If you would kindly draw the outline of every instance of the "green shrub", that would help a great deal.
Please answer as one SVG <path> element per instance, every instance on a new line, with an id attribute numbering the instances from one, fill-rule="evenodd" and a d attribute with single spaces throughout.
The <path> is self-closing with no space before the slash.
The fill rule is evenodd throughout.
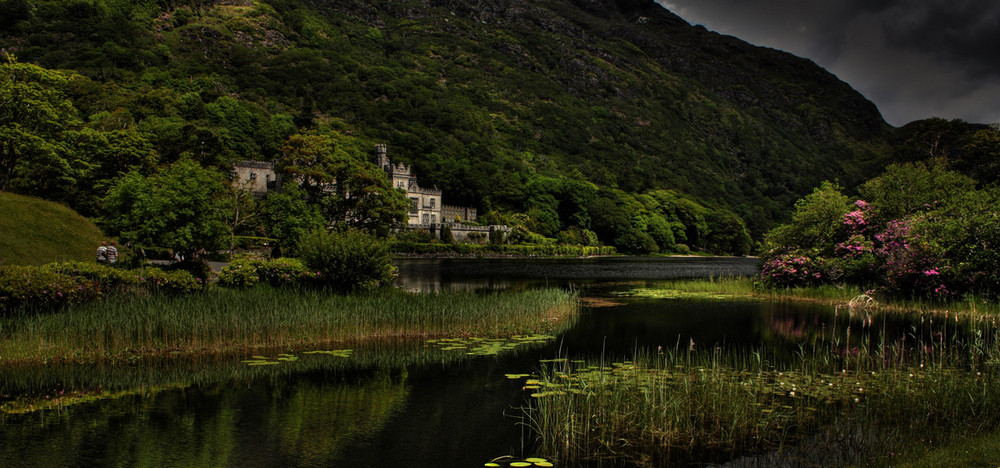
<path id="1" fill-rule="evenodd" d="M 39 268 L 42 270 L 82 278 L 93 281 L 103 292 L 114 291 L 123 291 L 139 284 L 138 277 L 131 271 L 113 267 L 107 265 L 91 262 L 73 261 L 75 262 L 58 262 L 45 265 Z"/>
<path id="2" fill-rule="evenodd" d="M 430 243 L 434 238 L 428 229 L 406 229 L 399 232 L 395 235 L 397 241 L 404 243 Z"/>
<path id="3" fill-rule="evenodd" d="M 396 274 L 396 269 L 392 266 L 387 243 L 375 237 L 362 232 L 349 230 L 336 232 L 321 228 L 311 231 L 300 240 L 299 252 L 306 265 L 317 274 L 318 283 L 339 291 L 368 290 L 391 284 Z"/>
<path id="4" fill-rule="evenodd" d="M 189 273 L 199 282 L 206 284 L 215 274 L 206 260 L 199 258 L 187 259 L 181 262 L 171 264 L 162 269 L 166 271 L 184 271 Z"/>
<path id="5" fill-rule="evenodd" d="M 243 288 L 255 285 L 259 282 L 258 264 L 259 259 L 255 257 L 244 255 L 240 255 L 233 258 L 229 264 L 222 268 L 218 276 L 219 284 L 223 286 Z"/>
<path id="6" fill-rule="evenodd" d="M 221 285 L 229 287 L 250 287 L 262 281 L 276 286 L 309 284 L 315 282 L 316 276 L 314 272 L 307 268 L 304 262 L 295 258 L 287 258 L 269 259 L 245 255 L 241 255 L 233 259 L 219 274 L 219 281 Z"/>
<path id="7" fill-rule="evenodd" d="M 20 309 L 42 310 L 60 307 L 65 305 L 85 302 L 98 298 L 100 289 L 95 281 L 84 278 L 28 266 L 2 266 L 0 270 L 0 312 L 7 314 Z"/>
<path id="8" fill-rule="evenodd" d="M 204 288 L 203 282 L 196 278 L 193 274 L 186 270 L 178 269 L 168 271 L 155 268 L 146 268 L 137 272 L 140 284 L 149 292 L 184 293 L 199 291 Z"/>

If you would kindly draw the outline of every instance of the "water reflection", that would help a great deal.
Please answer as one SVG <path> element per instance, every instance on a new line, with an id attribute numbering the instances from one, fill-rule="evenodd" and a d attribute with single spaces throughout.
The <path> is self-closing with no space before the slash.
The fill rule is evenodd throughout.
<path id="1" fill-rule="evenodd" d="M 627 281 L 746 276 L 755 274 L 758 270 L 758 260 L 753 258 L 703 257 L 596 257 L 592 258 L 542 258 L 536 259 L 508 258 L 397 258 L 393 263 L 400 269 L 396 285 L 403 289 L 416 292 L 469 291 L 491 290 L 545 286 L 558 286 Z"/>
<path id="2" fill-rule="evenodd" d="M 49 411 L 5 420 L 5 429 L 0 437 L 0 460 L 4 466 L 150 466 L 332 466 L 344 458 L 344 452 L 353 444 L 381 431 L 391 416 L 405 406 L 408 395 L 404 374 L 373 372 L 338 381 L 305 374 L 294 380 L 255 380 L 191 386 L 182 390 L 134 395 L 62 411 Z"/>
<path id="3" fill-rule="evenodd" d="M 8 372 L 0 377 L 0 403 L 14 401 L 16 393 L 33 392 L 42 400 L 73 389 L 118 386 L 104 398 L 59 409 L 0 415 L 0 466 L 465 466 L 478 466 L 500 455 L 532 456 L 534 438 L 521 424 L 519 407 L 528 403 L 520 382 L 506 379 L 505 374 L 537 371 L 540 360 L 561 356 L 574 359 L 631 357 L 638 352 L 654 353 L 662 349 L 766 349 L 771 360 L 792 360 L 802 344 L 826 341 L 842 343 L 846 353 L 864 340 L 894 342 L 908 336 L 956 333 L 940 327 L 917 331 L 909 318 L 886 316 L 870 317 L 820 305 L 719 300 L 618 298 L 614 292 L 662 279 L 753 274 L 757 266 L 754 259 L 659 259 L 399 259 L 400 288 L 423 291 L 515 289 L 557 284 L 584 284 L 584 294 L 603 298 L 598 307 L 586 308 L 576 326 L 549 343 L 492 356 L 468 356 L 464 350 L 441 351 L 413 341 L 356 345 L 350 359 L 319 361 L 323 356 L 304 356 L 294 363 L 252 369 L 240 362 L 245 355 L 217 356 L 193 360 L 142 361 L 133 365 L 48 367 L 25 373 Z"/>

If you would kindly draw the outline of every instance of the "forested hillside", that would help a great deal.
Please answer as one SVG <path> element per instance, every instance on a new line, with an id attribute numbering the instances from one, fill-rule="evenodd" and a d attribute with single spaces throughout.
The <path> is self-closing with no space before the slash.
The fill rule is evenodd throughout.
<path id="1" fill-rule="evenodd" d="M 234 160 L 281 160 L 290 137 L 311 132 L 325 135 L 360 158 L 376 142 L 388 143 L 391 158 L 412 164 L 423 185 L 443 188 L 446 203 L 475 205 L 490 219 L 519 223 L 544 236 L 589 229 L 603 241 L 632 251 L 675 250 L 678 243 L 716 252 L 747 252 L 749 241 L 783 218 L 793 202 L 824 180 L 836 179 L 849 188 L 900 155 L 895 145 L 910 141 L 920 149 L 927 139 L 900 136 L 883 121 L 874 105 L 830 74 L 806 60 L 693 27 L 650 0 L 327 1 L 323 0 L 0 0 L 0 46 L 13 57 L 4 72 L 0 116 L 5 142 L 0 151 L 0 188 L 62 200 L 88 216 L 104 216 L 100 201 L 114 181 L 130 170 L 147 175 L 184 158 L 226 174 Z M 39 107 L 16 101 L 28 88 Z"/>

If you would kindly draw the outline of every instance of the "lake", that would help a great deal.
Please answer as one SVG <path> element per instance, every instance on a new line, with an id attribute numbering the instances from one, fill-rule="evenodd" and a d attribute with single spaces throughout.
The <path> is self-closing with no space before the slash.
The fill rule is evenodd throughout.
<path id="1" fill-rule="evenodd" d="M 8 371 L 0 385 L 4 402 L 25 394 L 34 394 L 41 410 L 1 415 L 0 466 L 195 466 L 298 467 L 480 466 L 498 456 L 534 456 L 535 437 L 524 423 L 522 408 L 530 401 L 520 381 L 508 379 L 505 374 L 534 372 L 542 359 L 557 357 L 619 359 L 643 350 L 696 346 L 767 347 L 777 356 L 791 353 L 815 331 L 862 319 L 839 316 L 831 307 L 787 303 L 626 298 L 620 292 L 661 280 L 751 275 L 758 269 L 755 258 L 637 258 L 617 257 L 590 259 L 398 259 L 399 287 L 412 291 L 489 290 L 545 285 L 578 288 L 583 296 L 605 299 L 593 307 L 586 306 L 572 329 L 545 343 L 527 344 L 495 356 L 466 356 L 464 350 L 448 352 L 417 340 L 357 345 L 347 360 L 291 352 L 302 360 L 286 367 L 248 369 L 243 356 L 176 359 L 109 366 L 79 366 L 30 372 Z M 50 403 L 62 397 L 75 404 L 61 407 Z M 886 327 L 904 329 L 905 322 Z"/>

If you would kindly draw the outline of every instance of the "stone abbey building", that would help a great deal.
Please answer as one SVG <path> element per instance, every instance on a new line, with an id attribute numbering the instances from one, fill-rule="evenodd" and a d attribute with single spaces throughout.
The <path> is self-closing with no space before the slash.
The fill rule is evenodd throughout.
<path id="1" fill-rule="evenodd" d="M 387 148 L 385 144 L 377 144 L 374 150 L 375 162 L 386 174 L 393 187 L 404 191 L 411 204 L 409 212 L 407 229 L 427 229 L 436 237 L 440 237 L 441 227 L 447 225 L 451 228 L 453 236 L 456 240 L 486 239 L 496 231 L 500 231 L 505 235 L 510 229 L 505 226 L 472 226 L 465 223 L 476 223 L 478 210 L 474 207 L 465 207 L 442 205 L 442 190 L 435 188 L 421 187 L 412 172 L 411 166 L 400 163 L 393 164 L 387 156 Z M 274 162 L 256 161 L 241 161 L 233 165 L 232 184 L 249 191 L 257 198 L 261 198 L 270 191 L 281 190 L 282 174 L 276 173 Z"/>
<path id="2" fill-rule="evenodd" d="M 435 188 L 421 187 L 412 173 L 411 166 L 400 163 L 392 164 L 386 153 L 386 145 L 379 144 L 375 146 L 376 164 L 385 171 L 393 187 L 404 190 L 411 203 L 408 223 L 409 227 L 429 228 L 439 224 L 455 224 L 475 222 L 477 217 L 477 209 L 473 207 L 467 207 L 447 206 L 442 204 L 442 190 Z"/>

